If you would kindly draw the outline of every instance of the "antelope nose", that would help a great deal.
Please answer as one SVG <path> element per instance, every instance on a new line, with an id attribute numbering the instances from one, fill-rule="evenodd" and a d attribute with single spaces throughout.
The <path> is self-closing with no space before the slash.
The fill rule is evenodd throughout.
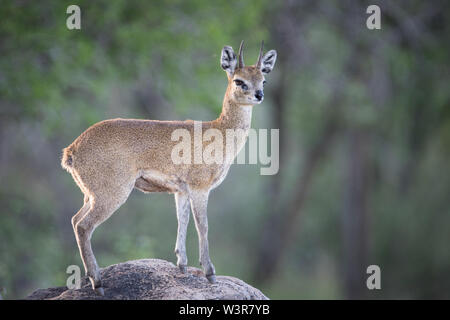
<path id="1" fill-rule="evenodd" d="M 257 90 L 255 94 L 255 96 L 257 99 L 257 100 L 261 101 L 264 96 L 263 92 L 261 90 Z"/>

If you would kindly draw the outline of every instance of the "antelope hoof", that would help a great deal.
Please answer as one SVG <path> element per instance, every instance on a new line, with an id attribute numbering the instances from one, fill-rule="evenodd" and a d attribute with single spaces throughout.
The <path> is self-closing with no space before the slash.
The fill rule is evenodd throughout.
<path id="1" fill-rule="evenodd" d="M 181 272 L 181 273 L 185 274 L 187 271 L 187 266 L 185 265 L 181 265 L 181 264 L 178 266 Z"/>
<path id="2" fill-rule="evenodd" d="M 92 285 L 92 287 L 94 291 L 97 295 L 104 296 L 104 290 L 102 286 L 102 282 L 98 274 L 96 278 L 89 276 L 89 279 Z"/>
<path id="3" fill-rule="evenodd" d="M 97 287 L 99 288 L 95 288 L 94 290 L 96 294 L 100 296 L 104 296 L 104 291 L 103 287 Z"/>
<path id="4" fill-rule="evenodd" d="M 212 275 L 207 275 L 206 277 L 209 282 L 209 283 L 213 284 L 216 283 L 216 277 L 213 273 Z"/>

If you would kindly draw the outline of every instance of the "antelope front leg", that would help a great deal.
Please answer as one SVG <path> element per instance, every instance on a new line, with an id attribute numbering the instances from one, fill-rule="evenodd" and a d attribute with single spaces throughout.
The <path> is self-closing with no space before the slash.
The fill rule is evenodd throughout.
<path id="1" fill-rule="evenodd" d="M 187 265 L 186 246 L 186 237 L 187 229 L 189 221 L 189 199 L 187 195 L 182 193 L 176 193 L 175 196 L 176 207 L 178 224 L 177 237 L 175 249 L 175 252 L 177 256 L 177 265 L 180 269 L 185 274 Z"/>
<path id="2" fill-rule="evenodd" d="M 215 271 L 214 267 L 210 259 L 208 245 L 208 232 L 207 209 L 207 204 L 208 200 L 209 192 L 198 192 L 191 194 L 191 206 L 199 239 L 199 247 L 200 263 L 202 266 L 207 279 L 211 283 L 216 283 Z"/>

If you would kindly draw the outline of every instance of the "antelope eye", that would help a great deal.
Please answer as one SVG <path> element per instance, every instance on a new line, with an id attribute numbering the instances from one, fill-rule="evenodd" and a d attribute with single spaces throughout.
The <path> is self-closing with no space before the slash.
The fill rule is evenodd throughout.
<path id="1" fill-rule="evenodd" d="M 234 79 L 234 81 L 236 85 L 241 87 L 244 90 L 248 90 L 248 86 L 241 80 L 236 79 L 235 81 Z"/>
<path id="2" fill-rule="evenodd" d="M 263 82 L 263 86 L 267 85 L 265 84 L 268 82 L 264 80 Z"/>

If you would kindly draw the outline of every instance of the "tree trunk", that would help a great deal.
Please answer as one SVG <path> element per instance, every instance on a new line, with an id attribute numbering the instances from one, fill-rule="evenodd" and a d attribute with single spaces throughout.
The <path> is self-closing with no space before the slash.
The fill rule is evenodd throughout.
<path id="1" fill-rule="evenodd" d="M 367 254 L 367 137 L 363 131 L 356 129 L 352 129 L 348 135 L 349 151 L 345 171 L 346 176 L 343 185 L 347 186 L 344 203 L 344 208 L 342 216 L 343 258 L 343 264 L 344 284 L 346 297 L 350 299 L 359 299 L 364 297 L 367 292 L 366 282 Z"/>

